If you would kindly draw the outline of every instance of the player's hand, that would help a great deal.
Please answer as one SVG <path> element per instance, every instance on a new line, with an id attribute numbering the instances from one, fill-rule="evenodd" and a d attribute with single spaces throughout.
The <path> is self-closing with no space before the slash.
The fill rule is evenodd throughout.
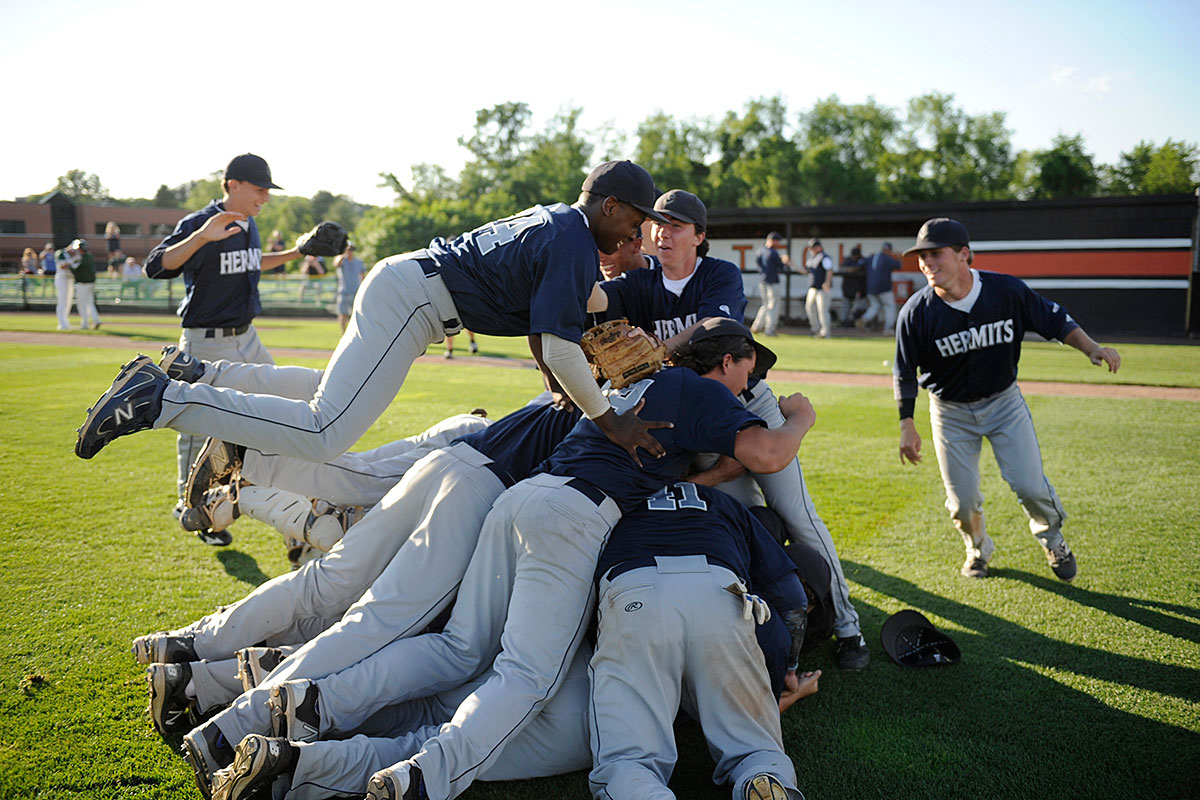
<path id="1" fill-rule="evenodd" d="M 905 463 L 905 459 L 914 464 L 919 463 L 922 457 L 920 453 L 922 441 L 916 429 L 914 420 L 910 417 L 901 421 L 901 435 L 899 448 L 901 465 Z"/>
<path id="2" fill-rule="evenodd" d="M 1099 366 L 1102 362 L 1108 365 L 1110 373 L 1116 373 L 1121 363 L 1121 359 L 1116 349 L 1111 347 L 1099 347 L 1089 355 L 1092 364 Z"/>
<path id="3" fill-rule="evenodd" d="M 640 337 L 645 339 L 654 347 L 656 347 L 663 343 L 658 338 L 658 337 L 645 331 L 639 327 L 633 327 L 627 335 L 627 338 L 636 338 Z"/>
<path id="4" fill-rule="evenodd" d="M 779 407 L 782 414 L 789 422 L 794 421 L 805 425 L 806 430 L 810 428 L 815 424 L 816 418 L 815 410 L 807 397 L 800 393 L 790 395 L 779 398 Z"/>
<path id="5" fill-rule="evenodd" d="M 644 399 L 634 408 L 623 414 L 618 414 L 611 408 L 602 415 L 593 420 L 611 441 L 626 450 L 640 468 L 642 463 L 637 453 L 638 448 L 644 449 L 656 458 L 661 458 L 666 452 L 661 443 L 647 432 L 652 429 L 673 428 L 673 423 L 666 421 L 644 421 L 636 415 L 644 405 Z"/>
<path id="6" fill-rule="evenodd" d="M 551 390 L 552 404 L 557 409 L 570 412 L 574 410 L 574 403 L 566 393 L 561 390 Z"/>
<path id="7" fill-rule="evenodd" d="M 779 700 L 779 706 L 781 714 L 793 705 L 797 700 L 815 693 L 818 689 L 818 681 L 821 675 L 821 670 L 805 671 L 800 677 L 794 672 L 788 672 L 785 676 L 784 687 Z"/>
<path id="8" fill-rule="evenodd" d="M 228 211 L 222 211 L 210 217 L 198 232 L 199 237 L 207 242 L 221 241 L 233 235 L 243 229 L 233 223 L 249 219 L 246 215 L 238 212 Z"/>

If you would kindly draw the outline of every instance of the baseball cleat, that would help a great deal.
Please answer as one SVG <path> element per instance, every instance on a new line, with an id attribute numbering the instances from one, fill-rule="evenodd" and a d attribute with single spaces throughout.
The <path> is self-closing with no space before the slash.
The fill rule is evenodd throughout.
<path id="1" fill-rule="evenodd" d="M 428 796 L 424 789 L 424 785 L 420 770 L 415 764 L 401 764 L 378 771 L 368 781 L 366 800 L 426 800 Z"/>
<path id="2" fill-rule="evenodd" d="M 184 495 L 185 504 L 189 507 L 196 507 L 202 505 L 205 493 L 215 484 L 225 484 L 230 482 L 234 473 L 241 469 L 243 448 L 209 436 L 189 472 Z"/>
<path id="3" fill-rule="evenodd" d="M 282 682 L 272 687 L 267 702 L 271 716 L 271 726 L 273 735 L 290 741 L 313 742 L 319 739 L 320 717 L 318 706 L 319 700 L 318 686 L 308 678 Z"/>
<path id="4" fill-rule="evenodd" d="M 172 663 L 183 663 L 200 660 L 194 649 L 194 638 L 190 635 L 171 635 L 166 630 L 134 638 L 132 645 L 132 652 L 137 662 L 144 665 Z"/>
<path id="5" fill-rule="evenodd" d="M 215 775 L 234 761 L 234 752 L 217 726 L 209 722 L 194 729 L 183 737 L 182 751 L 185 759 L 193 769 L 199 790 L 206 800 L 211 800 Z"/>
<path id="6" fill-rule="evenodd" d="M 170 379 L 190 383 L 194 383 L 205 374 L 205 365 L 203 361 L 182 350 L 174 345 L 169 345 L 162 348 L 160 361 L 158 365 L 167 375 Z"/>
<path id="7" fill-rule="evenodd" d="M 786 789 L 776 777 L 768 773 L 759 773 L 751 778 L 744 784 L 743 793 L 744 800 L 788 800 L 788 794 Z"/>
<path id="8" fill-rule="evenodd" d="M 219 484 L 203 493 L 200 503 L 186 510 L 181 518 L 180 523 L 184 529 L 193 532 L 205 530 L 223 531 L 241 516 L 238 504 L 238 495 L 241 481 L 231 480 L 229 484 Z"/>
<path id="9" fill-rule="evenodd" d="M 478 344 L 473 341 L 469 343 L 469 352 L 472 354 L 478 354 L 479 350 Z"/>
<path id="10" fill-rule="evenodd" d="M 860 670 L 865 668 L 870 662 L 870 652 L 861 634 L 856 634 L 851 636 L 838 638 L 835 653 L 835 662 L 838 668 L 845 669 Z"/>
<path id="11" fill-rule="evenodd" d="M 197 719 L 197 710 L 193 701 L 186 696 L 185 689 L 191 678 L 191 669 L 188 663 L 171 664 L 152 664 L 146 669 L 150 692 L 150 700 L 149 711 L 154 727 L 161 735 L 166 736 L 190 730 Z"/>
<path id="12" fill-rule="evenodd" d="M 286 656 L 281 649 L 270 647 L 247 647 L 236 652 L 238 667 L 237 677 L 241 680 L 244 690 L 248 691 L 258 686 L 269 673 L 274 670 Z"/>
<path id="13" fill-rule="evenodd" d="M 1057 547 L 1045 549 L 1046 557 L 1055 575 L 1060 579 L 1066 582 L 1070 582 L 1077 576 L 1077 564 L 1075 556 L 1063 539 Z"/>
<path id="14" fill-rule="evenodd" d="M 84 422 L 77 432 L 76 455 L 88 460 L 116 438 L 150 428 L 161 411 L 162 397 L 169 380 L 166 374 L 147 356 L 139 354 L 136 358 L 124 365 L 113 383 L 89 410 Z"/>
<path id="15" fill-rule="evenodd" d="M 988 574 L 988 565 L 995 551 L 995 546 L 993 540 L 985 534 L 983 541 L 977 550 L 969 550 L 965 561 L 959 572 L 965 577 L 974 578 L 986 578 Z"/>
<path id="16" fill-rule="evenodd" d="M 286 739 L 268 737 L 257 734 L 249 734 L 236 746 L 234 759 L 230 767 L 221 771 L 218 776 L 214 776 L 213 789 L 213 800 L 241 800 L 258 796 L 261 791 L 269 790 L 275 778 L 293 770 L 295 760 L 292 748 Z"/>

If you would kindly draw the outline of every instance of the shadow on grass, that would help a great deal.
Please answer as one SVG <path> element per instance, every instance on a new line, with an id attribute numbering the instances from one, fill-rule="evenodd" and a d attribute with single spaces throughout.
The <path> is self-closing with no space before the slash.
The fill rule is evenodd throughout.
<path id="1" fill-rule="evenodd" d="M 229 575 L 252 586 L 256 587 L 271 578 L 262 572 L 254 558 L 238 550 L 222 549 L 215 555 Z"/>
<path id="2" fill-rule="evenodd" d="M 1165 634 L 1192 642 L 1200 643 L 1200 608 L 1096 592 L 1078 586 L 1066 584 L 1048 577 L 1013 569 L 996 569 L 993 576 L 1022 581 L 1038 589 L 1052 593 Z M 1188 618 L 1180 619 L 1172 614 Z"/>

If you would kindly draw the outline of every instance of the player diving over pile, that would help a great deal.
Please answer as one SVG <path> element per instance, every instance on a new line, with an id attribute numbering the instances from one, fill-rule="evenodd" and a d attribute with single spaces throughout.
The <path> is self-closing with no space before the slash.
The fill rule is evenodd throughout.
<path id="1" fill-rule="evenodd" d="M 244 392 L 173 381 L 145 355 L 124 366 L 111 387 L 94 403 L 78 433 L 76 455 L 89 459 L 116 437 L 153 427 L 205 435 L 271 452 L 319 461 L 344 453 L 385 410 L 400 388 L 412 363 L 428 346 L 466 327 L 478 333 L 505 336 L 541 335 L 541 357 L 573 401 L 608 438 L 632 456 L 639 446 L 655 457 L 665 452 L 648 431 L 666 423 L 644 422 L 633 413 L 618 415 L 596 386 L 578 343 L 585 328 L 588 302 L 600 276 L 597 249 L 610 254 L 648 217 L 664 220 L 652 207 L 657 192 L 650 174 L 630 161 L 609 161 L 587 176 L 576 205 L 536 206 L 520 215 L 493 222 L 450 241 L 438 237 L 424 250 L 385 259 L 371 271 L 356 299 L 353 318 L 312 394 L 302 399 Z M 263 365 L 263 384 L 272 383 L 278 368 Z"/>

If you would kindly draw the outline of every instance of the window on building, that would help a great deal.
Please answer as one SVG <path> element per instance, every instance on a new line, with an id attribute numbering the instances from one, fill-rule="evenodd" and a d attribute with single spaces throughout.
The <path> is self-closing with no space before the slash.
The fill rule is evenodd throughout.
<path id="1" fill-rule="evenodd" d="M 26 222 L 23 220 L 0 220 L 0 234 L 26 234 Z"/>

